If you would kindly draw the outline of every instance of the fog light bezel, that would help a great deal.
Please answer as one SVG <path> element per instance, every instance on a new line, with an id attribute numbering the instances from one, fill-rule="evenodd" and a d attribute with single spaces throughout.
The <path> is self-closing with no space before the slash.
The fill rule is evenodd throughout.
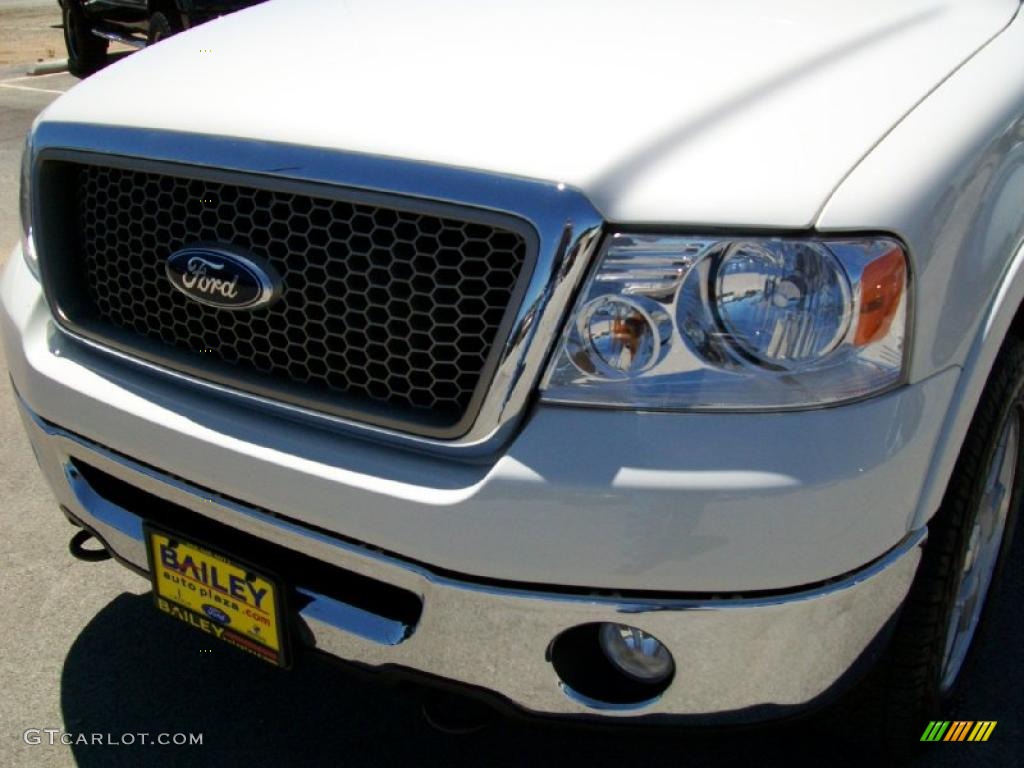
<path id="1" fill-rule="evenodd" d="M 590 622 L 565 629 L 554 638 L 548 647 L 546 658 L 551 663 L 563 693 L 571 699 L 591 709 L 607 711 L 628 711 L 641 710 L 659 700 L 676 678 L 677 666 L 673 657 L 671 672 L 658 682 L 641 680 L 623 673 L 621 669 L 610 660 L 600 645 L 599 632 L 603 624 L 620 622 Z M 671 651 L 662 643 L 671 657 Z"/>

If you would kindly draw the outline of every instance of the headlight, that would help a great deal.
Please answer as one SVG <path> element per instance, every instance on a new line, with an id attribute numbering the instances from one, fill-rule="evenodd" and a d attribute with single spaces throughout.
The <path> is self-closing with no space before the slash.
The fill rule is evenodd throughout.
<path id="1" fill-rule="evenodd" d="M 32 209 L 31 165 L 32 155 L 31 138 L 26 141 L 23 151 L 20 176 L 19 206 L 21 225 L 21 245 L 24 256 L 30 270 L 38 279 L 39 275 L 38 262 L 33 236 Z"/>
<path id="2" fill-rule="evenodd" d="M 859 238 L 708 237 L 617 234 L 607 239 L 594 272 L 584 288 L 543 386 L 543 399 L 554 402 L 660 409 L 750 409 L 811 407 L 861 398 L 890 388 L 902 382 L 908 297 L 906 256 L 899 242 L 885 237 Z"/>
<path id="3" fill-rule="evenodd" d="M 851 302 L 848 279 L 838 262 L 827 249 L 817 244 L 780 244 L 775 247 L 748 241 L 731 244 L 714 267 L 713 305 L 723 329 L 739 352 L 768 367 L 795 368 L 820 358 L 835 348 L 849 326 Z"/>

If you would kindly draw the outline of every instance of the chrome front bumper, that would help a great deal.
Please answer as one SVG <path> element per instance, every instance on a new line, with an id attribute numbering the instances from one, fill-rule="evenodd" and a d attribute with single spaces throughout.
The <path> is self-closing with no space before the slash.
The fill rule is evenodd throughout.
<path id="1" fill-rule="evenodd" d="M 914 532 L 882 557 L 858 571 L 816 587 L 767 596 L 682 599 L 661 596 L 623 598 L 603 590 L 600 594 L 486 585 L 439 574 L 428 569 L 328 535 L 231 500 L 134 461 L 40 419 L 20 403 L 24 420 L 40 464 L 61 505 L 102 539 L 119 559 L 141 570 L 148 568 L 142 532 L 143 517 L 104 498 L 75 468 L 81 461 L 131 486 L 203 516 L 343 569 L 414 593 L 422 602 L 422 613 L 410 626 L 294 585 L 309 602 L 297 614 L 308 643 L 333 656 L 373 667 L 397 666 L 494 692 L 529 712 L 548 715 L 650 716 L 661 715 L 762 719 L 803 707 L 839 688 L 852 667 L 868 659 L 903 602 L 919 563 L 925 531 Z M 660 638 L 675 657 L 677 672 L 670 686 L 657 699 L 630 706 L 602 705 L 576 693 L 560 680 L 548 658 L 552 639 L 575 625 L 607 621 L 636 625 Z"/>

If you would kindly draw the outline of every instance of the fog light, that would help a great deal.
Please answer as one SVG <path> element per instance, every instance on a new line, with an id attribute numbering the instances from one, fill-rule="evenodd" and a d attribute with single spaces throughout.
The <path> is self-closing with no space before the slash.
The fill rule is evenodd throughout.
<path id="1" fill-rule="evenodd" d="M 624 674 L 638 681 L 649 683 L 655 683 L 665 680 L 673 673 L 674 665 L 671 655 L 662 643 L 651 635 L 637 628 L 619 624 L 603 623 L 599 631 L 600 645 L 607 658 Z"/>

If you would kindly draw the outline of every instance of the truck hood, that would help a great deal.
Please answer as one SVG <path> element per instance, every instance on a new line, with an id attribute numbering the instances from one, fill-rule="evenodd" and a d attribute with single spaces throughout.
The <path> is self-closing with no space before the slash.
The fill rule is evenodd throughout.
<path id="1" fill-rule="evenodd" d="M 669 0 L 662 2 L 523 0 L 501 3 L 476 0 L 275 0 L 194 29 L 120 61 L 74 88 L 50 107 L 42 119 L 174 130 L 313 145 L 545 179 L 578 187 L 610 221 L 793 227 L 809 226 L 840 180 L 916 103 L 1005 26 L 1019 7 L 1017 0 Z"/>

